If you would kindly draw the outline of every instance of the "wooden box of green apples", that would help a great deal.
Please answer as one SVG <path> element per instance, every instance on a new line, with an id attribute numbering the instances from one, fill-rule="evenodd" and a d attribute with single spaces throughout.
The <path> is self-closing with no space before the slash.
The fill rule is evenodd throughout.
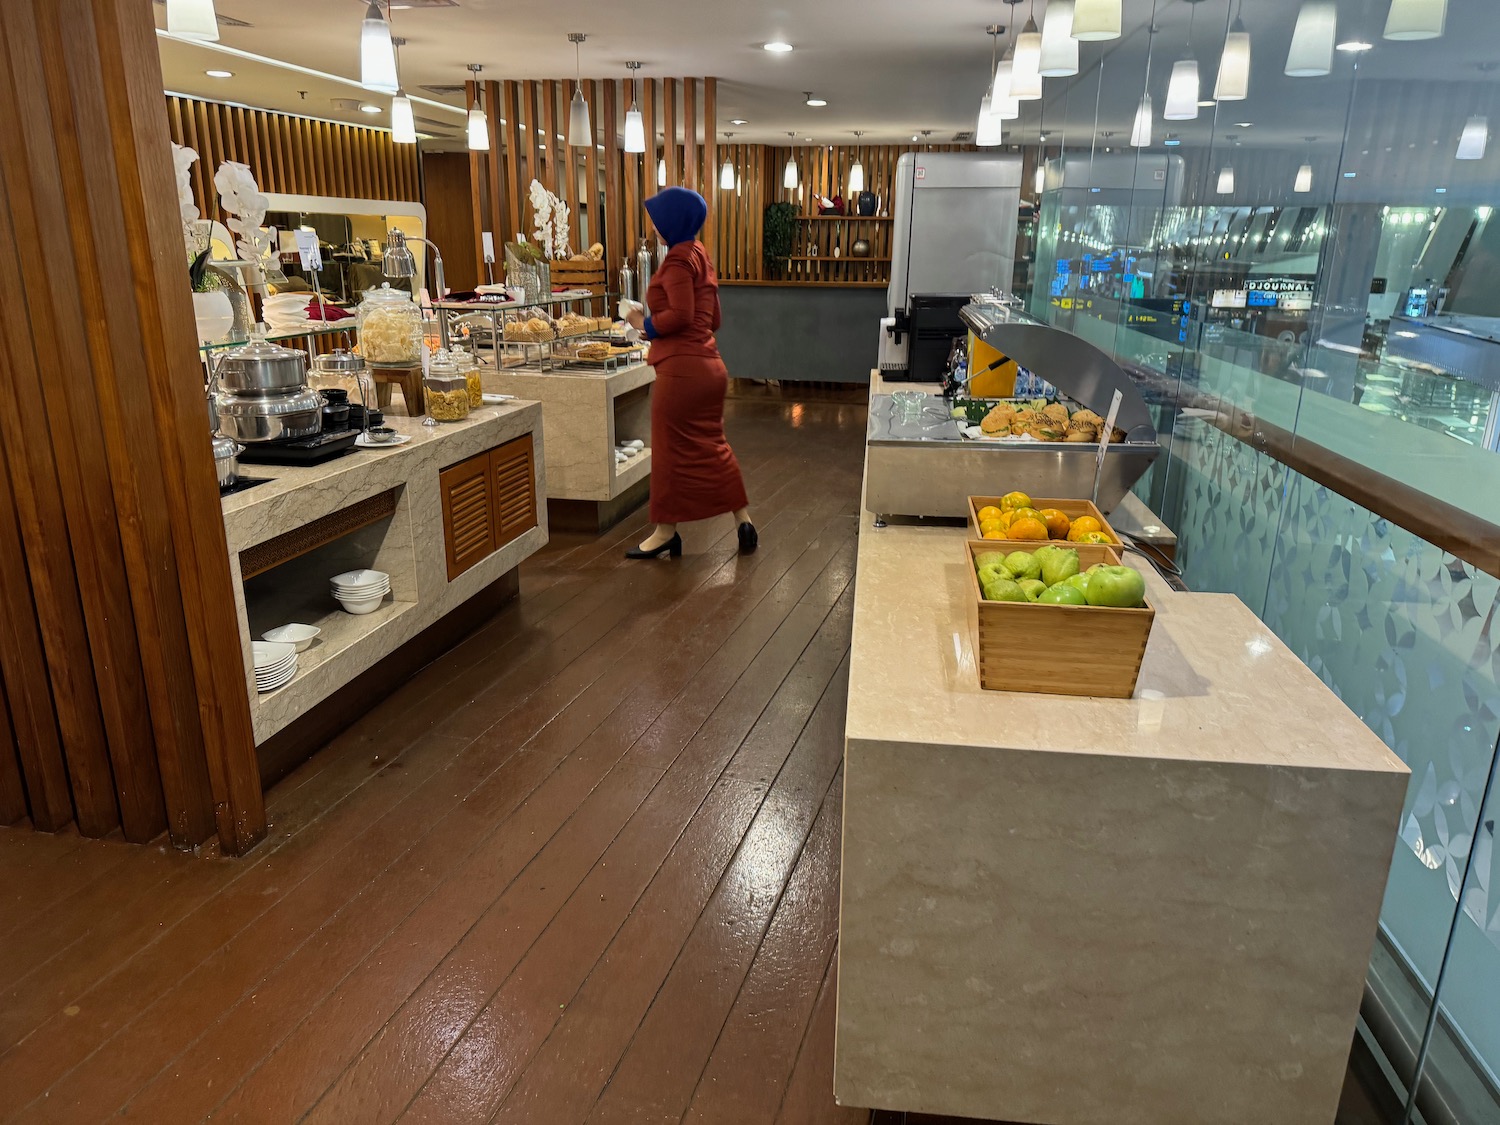
<path id="1" fill-rule="evenodd" d="M 1097 697 L 1127 698 L 1133 695 L 1155 613 L 1145 597 L 1145 579 L 1134 568 L 1123 565 L 1117 551 L 1108 545 L 1034 543 L 986 540 L 965 543 L 967 568 L 974 609 L 970 615 L 980 682 L 983 689 Z"/>

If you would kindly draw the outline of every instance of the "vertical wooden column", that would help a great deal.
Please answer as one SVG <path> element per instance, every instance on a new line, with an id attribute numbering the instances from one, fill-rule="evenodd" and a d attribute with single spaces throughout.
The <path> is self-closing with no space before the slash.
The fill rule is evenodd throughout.
<path id="1" fill-rule="evenodd" d="M 222 516 L 212 461 L 151 7 L 142 0 L 5 0 L 0 15 L 0 241 L 10 252 L 0 257 L 0 392 L 15 408 L 0 413 L 6 498 L 0 501 L 0 560 L 6 561 L 1 672 L 33 819 L 39 828 L 57 825 L 59 751 L 79 830 L 100 836 L 120 826 L 128 839 L 147 840 L 166 828 L 179 846 L 195 845 L 217 832 L 223 849 L 239 854 L 265 834 L 265 822 Z M 226 149 L 221 116 L 205 119 L 200 137 L 212 152 Z M 42 663 L 18 668 L 39 635 Z M 10 568 L 18 549 L 26 567 Z"/>
<path id="2" fill-rule="evenodd" d="M 604 83 L 602 103 L 604 158 L 604 190 L 606 211 L 601 240 L 606 248 L 606 281 L 612 279 L 625 252 L 623 244 L 623 212 L 625 205 L 623 186 L 620 134 L 622 92 L 617 81 L 609 80 Z M 628 88 L 623 91 L 624 107 L 630 106 L 630 92 Z"/>
<path id="3" fill-rule="evenodd" d="M 712 258 L 718 243 L 716 236 L 717 218 L 721 205 L 717 187 L 719 162 L 717 152 L 717 80 L 710 77 L 703 81 L 704 99 L 703 124 L 704 146 L 703 169 L 703 193 L 709 204 L 709 218 L 702 237 Z"/>
<path id="4" fill-rule="evenodd" d="M 493 194 L 494 184 L 485 180 L 485 154 L 471 149 L 468 153 L 470 172 L 472 215 L 475 260 L 479 265 L 479 276 L 484 276 L 482 237 L 486 197 Z M 474 79 L 465 83 L 467 111 L 475 108 L 481 86 Z M 492 106 L 487 111 L 487 115 L 492 121 L 495 114 Z"/>
<path id="5" fill-rule="evenodd" d="M 679 163 L 677 100 L 677 80 L 666 77 L 663 81 L 663 114 L 664 146 L 663 153 L 666 163 L 666 176 L 667 186 L 678 186 L 683 183 Z"/>
<path id="6" fill-rule="evenodd" d="M 702 183 L 697 127 L 697 79 L 687 78 L 683 80 L 683 128 L 684 132 L 682 186 L 699 191 Z"/>
<path id="7" fill-rule="evenodd" d="M 506 237 L 504 230 L 506 200 L 515 193 L 513 179 L 503 175 L 504 156 L 501 84 L 496 80 L 485 81 L 485 98 L 489 151 L 485 155 L 489 186 L 487 229 L 491 230 L 496 247 L 497 265 L 500 259 L 500 249 Z M 483 281 L 486 277 L 482 251 L 476 258 L 479 267 L 477 277 Z"/>
<path id="8" fill-rule="evenodd" d="M 503 232 L 497 232 L 497 278 L 503 265 L 503 243 L 516 238 L 523 229 L 529 179 L 524 177 L 523 156 L 522 108 L 519 83 L 513 80 L 505 80 L 504 106 L 507 144 L 506 163 L 510 189 L 506 194 L 506 227 Z"/>

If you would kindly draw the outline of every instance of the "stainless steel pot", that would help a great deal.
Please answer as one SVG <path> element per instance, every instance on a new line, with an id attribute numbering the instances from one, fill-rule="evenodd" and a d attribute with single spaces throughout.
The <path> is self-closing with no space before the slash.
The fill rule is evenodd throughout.
<path id="1" fill-rule="evenodd" d="M 300 390 L 307 382 L 307 355 L 300 350 L 285 348 L 264 340 L 255 340 L 250 343 L 225 352 L 217 363 L 214 373 L 221 390 L 233 394 L 262 395 Z"/>
<path id="2" fill-rule="evenodd" d="M 262 443 L 313 437 L 321 432 L 323 398 L 318 392 L 305 389 L 293 394 L 257 395 L 218 395 L 215 400 L 216 416 L 220 431 L 229 438 L 246 443 Z"/>
<path id="3" fill-rule="evenodd" d="M 221 434 L 214 434 L 213 439 L 213 451 L 219 486 L 222 491 L 233 486 L 239 481 L 239 466 L 238 457 L 244 448 L 232 439 Z"/>

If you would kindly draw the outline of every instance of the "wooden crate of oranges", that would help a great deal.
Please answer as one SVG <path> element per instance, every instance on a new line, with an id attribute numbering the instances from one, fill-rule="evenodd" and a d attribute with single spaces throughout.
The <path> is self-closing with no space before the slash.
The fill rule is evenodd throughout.
<path id="1" fill-rule="evenodd" d="M 976 537 L 991 540 L 998 539 L 1028 541 L 1063 540 L 1074 543 L 1122 547 L 1122 541 L 1095 504 L 1088 500 L 1072 499 L 1033 498 L 1021 492 L 1012 492 L 1000 497 L 970 496 L 968 500 L 970 525 Z"/>

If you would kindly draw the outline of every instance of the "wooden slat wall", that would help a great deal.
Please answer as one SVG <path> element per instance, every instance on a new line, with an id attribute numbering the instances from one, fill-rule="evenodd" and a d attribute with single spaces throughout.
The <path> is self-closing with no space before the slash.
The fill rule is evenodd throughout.
<path id="1" fill-rule="evenodd" d="M 32 823 L 51 830 L 74 820 L 82 833 L 146 841 L 166 831 L 177 846 L 195 846 L 217 833 L 224 851 L 242 853 L 265 833 L 265 820 L 220 506 L 206 424 L 180 222 L 160 201 L 175 198 L 168 127 L 194 137 L 210 155 L 249 150 L 253 116 L 186 100 L 162 107 L 160 64 L 149 5 L 103 0 L 7 0 L 0 16 L 0 241 L 14 249 L 0 261 L 0 390 L 18 409 L 0 412 L 0 666 L 6 715 L 0 726 L 0 778 L 18 761 Z M 304 128 L 285 133 L 314 161 L 316 135 Z M 14 779 L 0 781 L 0 817 L 10 815 Z"/>
<path id="2" fill-rule="evenodd" d="M 307 119 L 283 114 L 169 95 L 166 105 L 171 140 L 196 150 L 200 157 L 193 169 L 194 196 L 201 215 L 219 215 L 217 192 L 212 184 L 214 172 L 226 159 L 249 165 L 262 191 L 342 197 L 421 201 L 417 145 L 396 145 L 388 131 Z"/>

